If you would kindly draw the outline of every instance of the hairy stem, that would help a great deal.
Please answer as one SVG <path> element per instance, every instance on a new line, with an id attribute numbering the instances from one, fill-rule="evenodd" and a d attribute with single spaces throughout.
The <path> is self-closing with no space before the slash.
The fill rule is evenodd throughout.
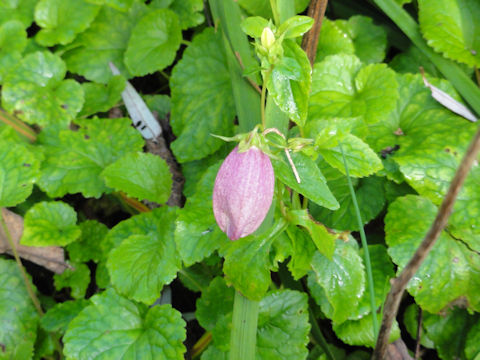
<path id="1" fill-rule="evenodd" d="M 236 291 L 234 300 L 234 304 L 232 326 L 230 348 L 230 360 L 236 360 L 255 359 L 256 338 L 258 317 L 259 302 L 250 300 L 242 295 L 240 292 Z"/>

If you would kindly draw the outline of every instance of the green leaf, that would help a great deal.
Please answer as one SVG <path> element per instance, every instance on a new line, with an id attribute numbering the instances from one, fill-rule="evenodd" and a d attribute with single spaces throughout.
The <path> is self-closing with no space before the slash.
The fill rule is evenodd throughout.
<path id="1" fill-rule="evenodd" d="M 351 55 L 336 55 L 328 57 L 320 63 L 315 63 L 313 74 L 312 89 L 308 109 L 309 119 L 313 119 L 325 117 L 354 117 L 361 116 L 369 124 L 375 123 L 385 118 L 395 107 L 398 97 L 397 82 L 395 78 L 395 73 L 384 64 L 373 64 L 363 67 L 359 59 Z"/>
<path id="2" fill-rule="evenodd" d="M 293 38 L 298 37 L 302 35 L 308 31 L 313 26 L 314 20 L 309 16 L 298 16 L 298 15 L 288 19 L 284 22 L 281 25 L 278 29 L 278 36 L 282 35 L 286 38 Z"/>
<path id="3" fill-rule="evenodd" d="M 440 358 L 443 359 L 466 359 L 464 358 L 473 359 L 465 356 L 467 336 L 473 324 L 478 324 L 478 317 L 471 316 L 464 309 L 455 308 L 447 310 L 446 314 L 439 315 L 435 315 L 427 313 L 424 314 L 423 325 L 426 331 L 427 335 L 433 342 Z M 478 352 L 478 342 L 476 348 Z"/>
<path id="4" fill-rule="evenodd" d="M 33 188 L 34 183 L 38 174 L 39 166 L 38 158 L 23 145 L 11 143 L 4 138 L 2 133 L 2 141 L 0 141 L 0 207 L 11 207 L 23 202 L 31 193 Z"/>
<path id="5" fill-rule="evenodd" d="M 469 297 L 471 277 L 476 276 L 476 270 L 472 266 L 479 268 L 479 258 L 466 247 L 464 243 L 454 239 L 447 232 L 442 232 L 434 247 L 413 278 L 409 283 L 407 289 L 419 306 L 432 313 L 436 313 L 443 309 L 451 302 L 462 296 Z M 393 260 L 398 266 L 398 272 L 406 265 L 423 239 L 435 217 L 437 209 L 428 199 L 412 195 L 408 195 L 394 201 L 389 207 L 385 222 L 386 241 L 389 247 L 388 251 Z"/>
<path id="6" fill-rule="evenodd" d="M 131 8 L 132 4 L 135 0 L 85 0 L 90 3 L 100 5 L 104 4 L 110 7 L 119 11 L 125 12 L 129 10 Z"/>
<path id="7" fill-rule="evenodd" d="M 175 236 L 175 240 L 178 250 L 185 265 L 189 266 L 204 259 L 223 244 L 227 244 L 228 240 L 226 236 L 220 229 L 216 223 L 213 213 L 212 202 L 212 194 L 214 181 L 221 163 L 216 163 L 210 167 L 197 183 L 196 189 L 195 193 L 188 197 L 187 201 L 183 209 L 178 210 L 178 217 L 176 221 Z"/>
<path id="8" fill-rule="evenodd" d="M 337 209 L 339 205 L 327 186 L 325 178 L 314 161 L 306 155 L 300 152 L 292 152 L 291 157 L 301 180 L 300 184 L 297 182 L 290 164 L 287 160 L 285 154 L 281 153 L 282 160 L 272 159 L 272 164 L 277 178 L 283 183 L 299 193 L 303 195 L 317 204 L 332 210 Z"/>
<path id="9" fill-rule="evenodd" d="M 465 349 L 465 353 L 468 359 L 478 360 L 480 355 L 480 349 L 477 344 L 480 344 L 480 322 L 478 322 L 474 325 L 473 325 L 469 332 L 466 340 Z"/>
<path id="10" fill-rule="evenodd" d="M 281 219 L 269 229 L 263 233 L 258 235 L 251 235 L 229 243 L 226 247 L 225 252 L 224 272 L 229 281 L 233 284 L 235 288 L 248 298 L 255 301 L 261 300 L 267 291 L 271 282 L 270 271 L 272 267 L 269 254 L 272 243 L 279 234 L 284 231 L 287 225 L 283 219 Z"/>
<path id="11" fill-rule="evenodd" d="M 41 27 L 40 31 L 36 34 L 35 40 L 40 44 L 44 46 L 52 46 L 58 44 L 65 45 L 73 41 L 76 35 L 82 32 L 88 28 L 100 9 L 100 7 L 81 0 L 72 0 L 68 1 L 58 0 L 40 0 L 35 7 L 35 21 L 37 25 Z"/>
<path id="12" fill-rule="evenodd" d="M 480 16 L 480 4 L 475 0 L 439 0 L 434 3 L 423 0 L 418 1 L 420 28 L 429 45 L 449 58 L 466 64 L 473 68 L 473 66 L 480 67 L 480 61 L 478 55 L 480 52 L 480 27 L 477 20 Z"/>
<path id="13" fill-rule="evenodd" d="M 80 228 L 76 225 L 77 219 L 77 215 L 74 209 L 69 205 L 59 200 L 54 202 L 41 202 L 37 203 L 27 211 L 25 217 L 23 234 L 21 240 L 21 245 L 32 246 L 64 246 L 78 239 L 81 234 Z"/>
<path id="14" fill-rule="evenodd" d="M 394 267 L 388 255 L 386 247 L 382 245 L 369 245 L 368 247 L 371 261 L 372 273 L 374 284 L 375 305 L 379 308 L 384 304 L 387 295 L 390 289 L 390 279 L 395 277 Z M 359 319 L 364 316 L 370 319 L 371 315 L 370 295 L 368 290 L 363 293 L 363 294 L 356 312 L 350 319 L 351 320 Z M 369 289 L 369 284 L 368 277 L 366 277 L 366 282 L 365 289 Z M 363 248 L 360 251 L 361 258 L 364 259 Z"/>
<path id="15" fill-rule="evenodd" d="M 324 170 L 327 177 L 327 183 L 333 194 L 338 200 L 340 204 L 340 208 L 333 212 L 323 208 L 318 207 L 313 204 L 310 207 L 311 212 L 315 219 L 323 223 L 328 227 L 340 230 L 359 230 L 354 207 L 346 176 L 345 176 L 333 168 Z M 384 190 L 384 182 L 383 178 L 375 176 L 361 179 L 351 178 L 354 187 L 357 200 L 364 224 L 366 224 L 376 217 L 384 207 L 386 201 Z"/>
<path id="16" fill-rule="evenodd" d="M 349 35 L 343 27 L 339 26 L 337 21 L 332 21 L 326 18 L 323 19 L 317 47 L 317 51 L 315 59 L 316 63 L 324 60 L 328 55 L 347 54 L 352 55 L 355 53 L 355 49 L 353 41 Z"/>
<path id="17" fill-rule="evenodd" d="M 65 344 L 64 351 L 67 357 L 81 360 L 88 359 L 105 359 L 109 358 L 122 359 L 143 359 L 147 360 L 160 359 L 183 359 L 185 348 L 182 342 L 186 339 L 185 322 L 181 319 L 181 314 L 169 305 L 154 306 L 148 309 L 143 305 L 134 303 L 116 294 L 113 290 L 109 289 L 105 292 L 91 298 L 92 305 L 87 307 L 70 323 L 63 339 Z"/>
<path id="18" fill-rule="evenodd" d="M 283 45 L 284 55 L 280 62 L 275 65 L 266 83 L 269 94 L 281 110 L 287 114 L 291 119 L 299 125 L 303 126 L 306 120 L 308 107 L 308 98 L 312 81 L 310 63 L 306 54 L 297 43 L 292 40 L 286 40 L 281 44 Z"/>
<path id="19" fill-rule="evenodd" d="M 365 143 L 359 138 L 348 133 L 343 140 L 341 145 L 344 152 L 350 176 L 355 177 L 365 177 L 375 173 L 383 168 L 382 162 L 375 152 Z M 320 154 L 327 163 L 338 170 L 345 175 L 346 171 L 341 150 L 338 145 L 337 147 L 319 150 Z"/>
<path id="20" fill-rule="evenodd" d="M 108 229 L 105 225 L 94 220 L 87 220 L 79 224 L 79 227 L 81 231 L 81 237 L 67 246 L 69 257 L 69 259 L 76 263 L 87 262 L 91 260 L 98 263 L 102 258 L 100 244 L 106 236 Z"/>
<path id="21" fill-rule="evenodd" d="M 67 71 L 64 63 L 57 55 L 45 51 L 28 54 L 5 80 L 2 92 L 2 105 L 10 112 L 16 111 L 20 119 L 32 124 L 37 124 L 42 127 L 52 124 L 60 124 L 65 128 L 83 106 L 84 98 L 82 86 L 72 79 L 63 80 Z"/>
<path id="22" fill-rule="evenodd" d="M 426 73 L 439 78 L 442 76 L 438 69 L 433 64 L 426 55 L 421 52 L 415 45 L 410 45 L 407 50 L 400 53 L 396 55 L 389 64 L 389 67 L 396 71 L 398 73 L 406 73 L 417 74 L 421 65 L 424 69 L 425 73 Z"/>
<path id="23" fill-rule="evenodd" d="M 107 263 L 107 267 L 113 284 L 118 291 L 132 299 L 146 303 L 151 305 L 159 297 L 163 286 L 171 282 L 182 265 L 175 246 L 173 235 L 174 228 L 175 210 L 171 208 L 163 207 L 150 212 L 137 216 L 135 220 L 124 226 L 130 231 L 126 238 L 115 248 L 110 252 Z"/>
<path id="24" fill-rule="evenodd" d="M 207 289 L 203 291 L 201 296 L 197 302 L 196 313 L 196 317 L 200 325 L 206 330 L 211 332 L 215 345 L 223 349 L 228 350 L 230 331 L 224 332 L 222 330 L 231 326 L 232 318 L 232 313 L 235 291 L 232 287 L 227 287 L 224 277 L 217 277 L 210 282 Z"/>
<path id="25" fill-rule="evenodd" d="M 171 123 L 173 131 L 177 135 L 177 139 L 172 143 L 172 149 L 179 163 L 203 158 L 219 149 L 222 145 L 222 140 L 214 137 L 209 134 L 216 134 L 224 136 L 228 136 L 232 133 L 233 121 L 235 114 L 235 109 L 229 72 L 226 65 L 226 60 L 221 39 L 219 33 L 215 34 L 214 29 L 205 29 L 201 34 L 195 37 L 191 44 L 185 51 L 182 59 L 178 62 L 173 71 L 170 83 L 171 87 L 172 101 Z"/>
<path id="26" fill-rule="evenodd" d="M 86 197 L 99 197 L 102 193 L 111 191 L 99 176 L 103 169 L 127 153 L 141 151 L 144 141 L 138 131 L 131 127 L 131 121 L 125 118 L 107 119 L 97 119 L 77 120 L 80 127 L 77 131 L 64 130 L 41 133 L 39 139 L 45 146 L 46 158 L 42 165 L 42 172 L 39 182 L 40 187 L 51 197 L 60 197 L 68 193 L 75 193 L 80 192 Z"/>
<path id="27" fill-rule="evenodd" d="M 256 357 L 261 360 L 276 359 L 286 360 L 295 359 L 305 359 L 308 352 L 306 348 L 310 326 L 308 322 L 307 299 L 305 294 L 290 290 L 270 292 L 260 301 L 257 332 L 257 342 Z M 227 352 L 229 348 L 234 291 L 231 287 L 227 287 L 225 280 L 219 277 L 213 280 L 207 290 L 203 292 L 197 303 L 197 317 L 201 325 L 212 333 L 215 356 L 211 359 L 222 359 L 221 354 Z"/>
<path id="28" fill-rule="evenodd" d="M 84 117 L 100 112 L 106 112 L 109 110 L 120 101 L 122 92 L 124 90 L 126 82 L 124 76 L 118 75 L 109 79 L 107 85 L 90 82 L 86 82 L 81 85 L 84 91 L 85 101 L 82 109 L 79 115 Z"/>
<path id="29" fill-rule="evenodd" d="M 333 329 L 336 334 L 344 343 L 355 346 L 366 346 L 372 348 L 375 346 L 376 340 L 373 330 L 372 319 L 370 315 L 364 317 L 359 320 L 349 320 L 340 324 L 334 324 Z M 389 339 L 390 343 L 400 338 L 400 330 L 397 321 L 395 320 L 392 327 Z M 377 314 L 378 323 L 380 323 L 382 319 L 381 314 Z"/>
<path id="30" fill-rule="evenodd" d="M 268 26 L 268 20 L 262 17 L 258 16 L 253 16 L 255 17 L 250 17 L 246 18 L 242 21 L 241 26 L 243 32 L 251 37 L 256 38 L 260 38 L 264 28 Z"/>
<path id="31" fill-rule="evenodd" d="M 136 76 L 141 76 L 161 70 L 170 65 L 174 60 L 182 39 L 182 35 L 178 18 L 175 13 L 167 9 L 158 9 L 160 10 L 151 11 L 138 22 L 133 29 L 131 35 L 125 54 L 125 63 L 130 73 Z"/>
<path id="32" fill-rule="evenodd" d="M 38 0 L 12 0 L 8 1 L 4 1 L 0 2 L 0 24 L 4 23 L 11 20 L 18 20 L 23 24 L 24 28 L 28 28 L 32 24 L 35 6 Z"/>
<path id="33" fill-rule="evenodd" d="M 0 25 L 0 84 L 11 73 L 21 60 L 21 55 L 27 44 L 27 34 L 23 25 L 19 20 L 11 20 Z"/>
<path id="34" fill-rule="evenodd" d="M 344 31 L 352 40 L 355 51 L 355 55 L 365 64 L 376 63 L 380 62 L 385 58 L 387 47 L 387 38 L 386 31 L 381 27 L 373 24 L 373 19 L 362 15 L 358 15 L 350 17 L 349 20 L 339 20 L 335 21 L 338 27 Z"/>
<path id="35" fill-rule="evenodd" d="M 259 359 L 269 359 L 296 360 L 305 359 L 308 353 L 307 346 L 309 342 L 308 335 L 310 331 L 310 325 L 308 321 L 308 300 L 306 294 L 297 291 L 289 290 L 283 290 L 270 293 L 260 301 L 258 322 L 257 339 L 257 352 Z"/>
<path id="36" fill-rule="evenodd" d="M 309 287 L 313 291 L 312 295 L 317 302 L 321 307 L 323 312 L 336 323 L 340 324 L 350 318 L 355 312 L 359 305 L 359 302 L 365 290 L 365 275 L 364 266 L 353 239 L 346 243 L 342 240 L 336 240 L 335 252 L 331 261 L 317 251 L 313 257 L 311 266 L 313 270 L 309 277 Z"/>
<path id="37" fill-rule="evenodd" d="M 142 17 L 146 14 L 147 10 L 146 5 L 136 0 L 128 12 L 124 12 L 118 11 L 106 6 L 102 7 L 99 13 L 89 28 L 81 34 L 69 45 L 67 51 L 62 55 L 70 71 L 81 75 L 89 80 L 101 83 L 106 83 L 113 75 L 107 63 L 111 62 L 116 66 L 125 77 L 129 78 L 130 74 L 124 64 L 124 54 L 133 28 Z"/>
<path id="38" fill-rule="evenodd" d="M 158 156 L 148 153 L 139 152 L 135 153 L 129 153 L 108 166 L 103 171 L 101 176 L 105 181 L 106 185 L 118 191 L 122 191 L 131 197 L 141 200 L 149 200 L 161 204 L 166 202 L 170 196 L 172 183 L 172 176 L 166 161 Z"/>
<path id="39" fill-rule="evenodd" d="M 177 14 L 180 21 L 181 29 L 185 30 L 189 28 L 194 27 L 203 23 L 205 19 L 203 15 L 204 5 L 202 0 L 153 0 L 150 5 L 150 7 L 155 8 L 168 8 Z"/>
<path id="40" fill-rule="evenodd" d="M 295 280 L 298 280 L 307 274 L 311 269 L 311 264 L 313 256 L 315 253 L 315 246 L 310 236 L 303 230 L 295 226 L 291 226 L 287 229 L 287 233 L 292 243 L 292 255 L 290 260 L 287 265 L 290 272 Z"/>
<path id="41" fill-rule="evenodd" d="M 54 282 L 56 290 L 60 290 L 63 288 L 71 288 L 70 295 L 75 299 L 82 299 L 85 297 L 86 291 L 90 282 L 90 270 L 87 265 L 82 263 L 78 264 L 72 263 L 72 268 L 67 269 L 61 274 L 54 274 Z"/>
<path id="42" fill-rule="evenodd" d="M 0 320 L 2 324 L 0 328 L 0 337 L 2 345 L 2 351 L 1 355 L 3 359 L 30 359 L 33 354 L 33 347 L 35 342 L 37 331 L 38 315 L 29 296 L 22 276 L 16 263 L 12 261 L 0 258 L 0 282 L 2 285 L 0 288 Z"/>
<path id="43" fill-rule="evenodd" d="M 152 112 L 156 112 L 158 115 L 158 119 L 164 119 L 170 113 L 171 107 L 171 100 L 168 95 L 160 94 L 155 95 L 148 95 L 143 97 L 148 107 Z"/>
<path id="44" fill-rule="evenodd" d="M 335 243 L 336 235 L 329 232 L 326 227 L 318 223 L 311 217 L 306 209 L 302 210 L 292 210 L 288 212 L 289 221 L 293 224 L 301 226 L 309 233 L 318 251 L 329 259 L 331 260 L 334 252 Z"/>
<path id="45" fill-rule="evenodd" d="M 87 300 L 83 299 L 72 301 L 66 301 L 62 303 L 58 303 L 47 311 L 40 321 L 42 328 L 49 332 L 65 332 L 69 323 L 87 306 L 91 303 Z"/>

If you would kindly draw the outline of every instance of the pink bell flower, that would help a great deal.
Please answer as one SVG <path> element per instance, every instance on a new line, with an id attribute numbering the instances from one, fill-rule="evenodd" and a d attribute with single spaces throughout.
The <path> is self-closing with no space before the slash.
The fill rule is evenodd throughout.
<path id="1" fill-rule="evenodd" d="M 267 214 L 272 202 L 274 190 L 274 173 L 270 158 L 257 147 L 253 146 L 244 152 L 238 154 L 238 147 L 234 148 L 224 161 L 217 174 L 213 192 L 213 210 L 216 221 L 220 228 L 233 241 L 251 234 L 261 225 Z"/>

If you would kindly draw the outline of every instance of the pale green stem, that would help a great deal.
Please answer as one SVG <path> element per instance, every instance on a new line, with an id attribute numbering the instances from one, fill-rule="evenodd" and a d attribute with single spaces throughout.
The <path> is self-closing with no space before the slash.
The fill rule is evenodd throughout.
<path id="1" fill-rule="evenodd" d="M 378 326 L 376 310 L 375 297 L 373 278 L 370 258 L 367 241 L 363 225 L 363 222 L 353 186 L 351 180 L 347 163 L 343 148 L 341 144 L 339 145 L 342 155 L 347 179 L 355 211 L 360 234 L 362 245 L 364 252 L 364 257 L 366 268 L 369 287 L 370 303 L 372 316 L 372 320 L 374 335 L 375 340 L 378 335 Z"/>
<path id="2" fill-rule="evenodd" d="M 278 26 L 280 25 L 280 17 L 278 11 L 276 0 L 270 0 L 270 4 L 272 11 L 272 12 L 274 19 L 275 24 Z"/>
<path id="3" fill-rule="evenodd" d="M 230 360 L 238 360 L 255 359 L 256 338 L 259 306 L 259 302 L 250 300 L 242 295 L 240 292 L 236 291 L 234 301 L 233 316 L 230 347 Z"/>

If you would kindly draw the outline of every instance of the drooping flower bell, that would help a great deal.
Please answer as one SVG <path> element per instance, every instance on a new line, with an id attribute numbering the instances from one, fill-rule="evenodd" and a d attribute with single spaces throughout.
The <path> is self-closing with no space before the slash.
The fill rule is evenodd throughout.
<path id="1" fill-rule="evenodd" d="M 233 241 L 252 233 L 260 226 L 267 214 L 273 199 L 274 187 L 274 171 L 269 157 L 254 145 L 244 152 L 238 152 L 238 146 L 226 157 L 217 174 L 213 192 L 213 211 L 218 225 L 227 235 Z"/>

